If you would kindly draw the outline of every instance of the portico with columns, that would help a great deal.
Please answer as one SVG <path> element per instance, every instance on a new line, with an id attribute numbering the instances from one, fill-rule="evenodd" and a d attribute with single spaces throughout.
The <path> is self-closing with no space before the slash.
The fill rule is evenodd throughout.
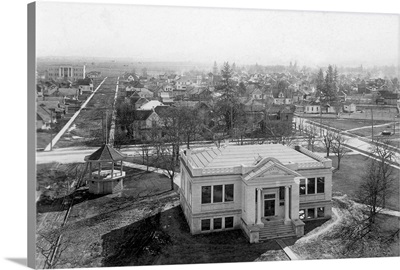
<path id="1" fill-rule="evenodd" d="M 299 173 L 283 165 L 276 158 L 264 158 L 258 163 L 256 167 L 242 176 L 243 191 L 245 194 L 246 199 L 243 200 L 242 226 L 246 226 L 253 232 L 264 227 L 268 222 L 273 221 L 282 220 L 285 225 L 290 225 L 295 221 L 299 221 L 299 184 L 302 177 Z M 301 221 L 298 223 L 305 225 Z"/>

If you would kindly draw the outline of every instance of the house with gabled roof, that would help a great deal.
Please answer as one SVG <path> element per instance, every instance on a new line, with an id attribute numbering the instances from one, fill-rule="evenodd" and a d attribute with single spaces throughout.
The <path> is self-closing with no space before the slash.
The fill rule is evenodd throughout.
<path id="1" fill-rule="evenodd" d="M 195 149 L 182 150 L 180 155 L 181 169 L 180 204 L 192 234 L 215 232 L 236 229 L 241 229 L 251 244 L 271 239 L 283 237 L 301 237 L 304 233 L 304 220 L 330 219 L 332 211 L 332 161 L 319 156 L 312 152 L 299 146 L 293 148 L 278 144 L 272 144 L 236 146 L 226 144 L 219 148 Z"/>
<path id="2" fill-rule="evenodd" d="M 128 81 L 128 82 L 135 81 L 139 81 L 139 76 L 134 73 L 125 73 L 124 75 L 124 79 Z"/>
<path id="3" fill-rule="evenodd" d="M 90 78 L 86 78 L 84 79 L 80 79 L 76 81 L 75 85 L 78 87 L 79 91 L 80 94 L 87 93 L 92 93 L 94 89 L 93 82 L 94 81 Z"/>
<path id="4" fill-rule="evenodd" d="M 150 100 L 150 101 L 142 105 L 138 110 L 152 110 L 159 106 L 163 106 L 164 104 L 157 100 Z"/>
<path id="5" fill-rule="evenodd" d="M 160 118 L 157 113 L 153 110 L 135 110 L 134 113 L 134 122 L 132 123 L 133 131 L 133 135 L 135 139 L 145 140 L 149 139 L 149 135 L 151 135 L 147 132 L 154 126 L 155 126 L 159 125 L 160 119 Z"/>
<path id="6" fill-rule="evenodd" d="M 51 124 L 57 122 L 56 117 L 56 113 L 53 113 L 52 111 L 42 104 L 43 105 L 38 105 L 36 108 L 36 129 L 45 130 L 51 129 Z"/>
<path id="7" fill-rule="evenodd" d="M 292 104 L 292 101 L 291 97 L 290 97 L 286 94 L 284 92 L 280 91 L 275 97 L 274 95 L 274 104 L 279 105 L 288 104 Z"/>

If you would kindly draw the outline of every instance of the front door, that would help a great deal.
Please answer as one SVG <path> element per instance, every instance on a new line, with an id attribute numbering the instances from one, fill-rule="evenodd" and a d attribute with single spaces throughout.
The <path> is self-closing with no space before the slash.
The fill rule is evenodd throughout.
<path id="1" fill-rule="evenodd" d="M 266 217 L 271 216 L 275 216 L 275 194 L 265 194 L 264 197 L 264 216 Z"/>

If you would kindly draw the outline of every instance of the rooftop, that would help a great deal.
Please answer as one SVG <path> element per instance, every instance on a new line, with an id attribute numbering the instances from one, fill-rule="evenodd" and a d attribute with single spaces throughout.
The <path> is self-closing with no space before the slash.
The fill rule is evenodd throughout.
<path id="1" fill-rule="evenodd" d="M 105 161 L 103 162 L 110 161 L 119 161 L 123 160 L 126 156 L 107 144 L 105 144 L 89 156 L 85 157 L 85 160 L 90 161 L 96 161 L 100 162 Z"/>
<path id="2" fill-rule="evenodd" d="M 301 152 L 287 146 L 279 144 L 263 144 L 261 145 L 231 146 L 216 148 L 212 148 L 201 150 L 197 150 L 191 151 L 190 156 L 191 165 L 195 168 L 213 168 L 222 167 L 222 168 L 239 166 L 239 165 L 252 167 L 256 165 L 258 161 L 264 158 L 272 157 L 275 158 L 284 165 L 296 163 L 320 163 L 323 158 L 304 153 L 308 150 L 305 150 Z"/>

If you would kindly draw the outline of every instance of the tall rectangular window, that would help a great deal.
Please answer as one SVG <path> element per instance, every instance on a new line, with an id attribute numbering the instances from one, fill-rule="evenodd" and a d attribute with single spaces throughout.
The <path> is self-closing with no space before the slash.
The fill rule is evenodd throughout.
<path id="1" fill-rule="evenodd" d="M 318 177 L 317 180 L 317 193 L 324 193 L 324 177 Z"/>
<path id="2" fill-rule="evenodd" d="M 300 195 L 305 195 L 306 193 L 306 186 L 305 179 L 303 178 L 301 179 L 300 180 L 300 185 L 299 192 L 300 190 Z"/>
<path id="3" fill-rule="evenodd" d="M 217 186 L 213 186 L 213 203 L 223 202 L 222 201 L 222 194 L 223 186 L 221 185 L 215 185 Z"/>
<path id="4" fill-rule="evenodd" d="M 212 203 L 211 202 L 211 186 L 203 186 L 202 189 L 202 198 L 201 200 L 202 204 Z"/>
<path id="5" fill-rule="evenodd" d="M 225 228 L 233 228 L 233 217 L 225 217 Z"/>
<path id="6" fill-rule="evenodd" d="M 315 194 L 315 178 L 308 178 L 307 181 L 307 194 Z"/>
<path id="7" fill-rule="evenodd" d="M 228 184 L 230 185 L 225 185 L 225 194 L 224 198 L 225 202 L 230 202 L 234 200 L 234 185 L 232 184 Z"/>

